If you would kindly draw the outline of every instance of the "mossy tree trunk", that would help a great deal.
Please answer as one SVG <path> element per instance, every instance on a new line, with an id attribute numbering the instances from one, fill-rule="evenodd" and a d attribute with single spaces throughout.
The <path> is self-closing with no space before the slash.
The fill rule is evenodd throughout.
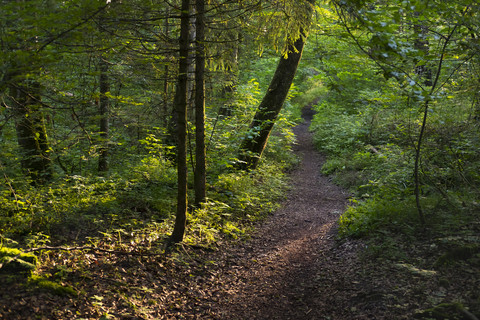
<path id="1" fill-rule="evenodd" d="M 40 92 L 41 88 L 39 83 L 33 80 L 25 80 L 21 81 L 11 81 L 9 91 L 14 117 L 18 142 L 21 152 L 21 165 L 23 169 L 32 180 L 33 184 L 40 184 L 51 179 L 52 174 L 51 161 L 49 154 L 50 150 L 48 142 L 44 116 L 42 110 L 42 105 Z"/>
<path id="2" fill-rule="evenodd" d="M 301 23 L 299 36 L 294 43 L 288 45 L 286 53 L 281 57 L 266 93 L 258 108 L 250 127 L 249 131 L 240 146 L 239 161 L 236 168 L 247 170 L 256 169 L 276 120 L 282 108 L 294 79 L 303 51 L 311 21 L 315 0 L 306 0 L 302 5 L 306 6 L 305 16 L 299 19 L 306 19 Z"/>
<path id="3" fill-rule="evenodd" d="M 294 43 L 288 47 L 288 55 L 281 58 L 275 72 L 267 91 L 261 102 L 250 126 L 250 130 L 240 146 L 239 162 L 238 167 L 245 170 L 255 169 L 266 146 L 267 142 L 276 120 L 282 108 L 287 96 L 301 58 L 306 38 L 304 32 Z"/>

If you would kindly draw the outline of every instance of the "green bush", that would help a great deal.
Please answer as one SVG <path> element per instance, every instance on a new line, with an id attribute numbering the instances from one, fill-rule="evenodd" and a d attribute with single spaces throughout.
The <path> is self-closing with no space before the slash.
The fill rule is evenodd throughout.
<path id="1" fill-rule="evenodd" d="M 150 218 L 154 216 L 158 219 L 163 219 L 169 216 L 173 211 L 175 203 L 174 200 L 176 192 L 176 172 L 174 167 L 167 161 L 155 156 L 144 158 L 140 165 L 132 168 L 127 186 L 118 192 L 117 197 L 120 206 L 124 209 L 143 214 L 145 218 Z"/>

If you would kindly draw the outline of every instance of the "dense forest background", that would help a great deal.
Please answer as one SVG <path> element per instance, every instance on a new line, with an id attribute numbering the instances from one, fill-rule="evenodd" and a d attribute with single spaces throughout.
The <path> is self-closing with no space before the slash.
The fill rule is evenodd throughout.
<path id="1" fill-rule="evenodd" d="M 317 148 L 329 157 L 321 170 L 352 193 L 350 206 L 339 220 L 340 237 L 360 237 L 370 242 L 365 257 L 409 261 L 407 266 L 448 268 L 459 264 L 475 273 L 480 266 L 480 27 L 479 4 L 472 0 L 444 1 L 395 0 L 391 1 L 352 0 L 323 2 L 307 1 L 191 1 L 114 0 L 108 1 L 0 0 L 0 135 L 1 143 L 0 156 L 0 265 L 28 272 L 57 253 L 46 250 L 39 256 L 21 259 L 20 252 L 48 246 L 87 246 L 126 251 L 165 250 L 157 244 L 182 242 L 187 245 L 216 248 L 220 240 L 246 237 L 254 224 L 276 208 L 289 184 L 285 174 L 299 162 L 290 151 L 296 140 L 291 128 L 300 121 L 300 109 L 310 105 L 316 112 L 311 128 Z M 479 293 L 470 292 L 459 302 L 480 306 Z M 295 75 L 292 86 L 286 79 Z M 421 246 L 410 246 L 420 239 Z M 293 60 L 302 58 L 298 67 Z"/>

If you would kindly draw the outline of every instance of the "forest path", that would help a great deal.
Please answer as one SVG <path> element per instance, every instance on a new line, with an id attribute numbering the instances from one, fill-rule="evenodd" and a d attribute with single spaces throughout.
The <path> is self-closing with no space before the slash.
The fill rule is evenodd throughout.
<path id="1" fill-rule="evenodd" d="M 45 253 L 39 274 L 49 280 L 28 285 L 23 277 L 16 279 L 0 275 L 0 319 L 17 320 L 41 319 L 50 320 L 82 319 L 157 320 L 203 319 L 209 320 L 391 320 L 413 319 L 418 310 L 431 308 L 432 302 L 455 301 L 463 294 L 475 306 L 478 300 L 477 280 L 478 270 L 451 268 L 451 272 L 436 276 L 408 264 L 393 264 L 389 260 L 377 258 L 380 249 L 373 244 L 366 251 L 362 240 L 345 239 L 337 241 L 337 220 L 347 204 L 348 193 L 320 174 L 320 167 L 324 160 L 314 148 L 308 128 L 313 112 L 307 108 L 304 113 L 305 122 L 295 128 L 298 142 L 294 149 L 303 160 L 291 174 L 292 187 L 282 207 L 257 226 L 256 231 L 248 241 L 225 241 L 219 250 L 212 251 L 181 245 L 180 250 L 167 257 L 155 253 L 138 255 L 133 249 L 132 253 L 114 254 L 104 252 L 74 251 Z M 408 249 L 426 248 L 424 252 L 431 252 L 431 242 L 417 243 Z M 448 278 L 448 290 L 438 286 Z M 75 294 L 59 288 L 74 289 Z"/>
<path id="2" fill-rule="evenodd" d="M 201 319 L 210 320 L 264 320 L 271 319 L 312 320 L 397 319 L 386 313 L 386 304 L 391 302 L 391 289 L 385 289 L 385 277 L 379 278 L 366 271 L 376 269 L 357 258 L 361 243 L 353 240 L 336 241 L 336 222 L 346 206 L 348 194 L 319 173 L 324 158 L 314 149 L 308 127 L 313 114 L 308 107 L 304 113 L 305 122 L 295 128 L 298 142 L 294 149 L 303 160 L 291 174 L 292 187 L 282 207 L 260 224 L 250 240 L 240 242 L 226 241 L 222 247 L 214 252 L 188 248 L 164 259 L 158 256 L 116 255 L 76 251 L 72 252 L 54 253 L 46 258 L 40 274 L 74 288 L 79 295 L 72 296 L 61 292 L 54 294 L 41 288 L 34 289 L 0 275 L 0 319 L 17 320 L 38 319 L 53 320 L 80 319 L 159 320 Z"/>
<path id="3" fill-rule="evenodd" d="M 357 246 L 351 242 L 345 242 L 340 245 L 335 240 L 338 216 L 345 210 L 348 195 L 346 191 L 335 185 L 326 177 L 320 174 L 320 169 L 324 160 L 313 146 L 311 134 L 308 130 L 313 114 L 311 108 L 306 108 L 303 113 L 304 122 L 296 127 L 297 144 L 294 149 L 301 158 L 301 163 L 291 174 L 292 188 L 281 208 L 260 225 L 251 240 L 242 245 L 233 247 L 223 252 L 218 278 L 219 287 L 212 298 L 217 304 L 209 304 L 213 308 L 212 313 L 220 319 L 371 319 L 364 311 L 360 317 L 350 306 L 358 284 L 355 271 Z"/>

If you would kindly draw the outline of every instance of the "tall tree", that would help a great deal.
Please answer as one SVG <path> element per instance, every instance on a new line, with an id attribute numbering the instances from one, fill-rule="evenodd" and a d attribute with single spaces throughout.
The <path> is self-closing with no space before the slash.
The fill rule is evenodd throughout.
<path id="1" fill-rule="evenodd" d="M 173 244 L 181 242 L 184 236 L 187 218 L 187 206 L 188 202 L 187 195 L 187 180 L 188 176 L 187 169 L 187 126 L 188 74 L 189 62 L 188 58 L 189 52 L 189 33 L 190 11 L 190 0 L 182 0 L 181 11 L 181 26 L 179 42 L 179 70 L 175 98 L 175 104 L 177 116 L 177 184 L 177 208 L 174 228 L 168 243 Z"/>
<path id="2" fill-rule="evenodd" d="M 196 11 L 197 15 L 195 24 L 196 30 L 196 40 L 195 69 L 195 122 L 196 126 L 195 163 L 194 184 L 195 188 L 195 206 L 199 207 L 201 203 L 205 202 L 206 194 L 206 157 L 205 134 L 205 46 L 205 0 L 196 0 Z"/>
<path id="3" fill-rule="evenodd" d="M 108 95 L 110 91 L 110 82 L 108 74 L 109 65 L 107 60 L 107 55 L 100 53 L 97 67 L 99 72 L 99 77 L 98 81 L 99 87 L 99 97 L 98 102 L 99 114 L 100 144 L 98 164 L 98 172 L 107 172 L 109 169 L 108 157 L 109 151 L 108 143 L 109 137 L 109 124 L 110 102 Z M 104 30 L 105 28 L 103 23 L 106 18 L 105 11 L 102 11 L 99 15 L 98 20 L 99 34 L 102 36 L 106 36 Z"/>

